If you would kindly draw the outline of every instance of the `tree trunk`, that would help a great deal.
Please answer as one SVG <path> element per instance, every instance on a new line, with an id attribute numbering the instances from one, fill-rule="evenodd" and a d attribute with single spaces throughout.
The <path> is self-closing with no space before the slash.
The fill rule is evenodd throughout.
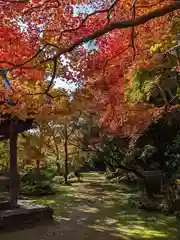
<path id="1" fill-rule="evenodd" d="M 36 177 L 39 182 L 40 178 L 40 160 L 36 160 L 35 163 L 36 161 Z"/>
<path id="2" fill-rule="evenodd" d="M 57 174 L 61 176 L 62 176 L 62 174 L 60 164 L 58 161 L 59 160 L 56 160 Z"/>
<path id="3" fill-rule="evenodd" d="M 67 128 L 66 124 L 64 128 L 65 132 L 65 138 L 64 145 L 65 157 L 64 161 L 65 159 L 64 165 L 65 163 L 64 174 L 64 178 L 65 184 L 69 185 L 67 184 L 69 184 L 68 181 L 68 148 L 67 144 L 68 136 L 67 132 Z"/>
<path id="4" fill-rule="evenodd" d="M 11 122 L 10 131 L 10 197 L 11 207 L 13 208 L 17 207 L 17 202 L 19 194 L 20 183 L 18 174 L 17 159 L 17 135 L 14 131 L 14 124 L 15 123 Z"/>
<path id="5" fill-rule="evenodd" d="M 36 160 L 36 168 L 39 169 L 40 167 L 40 160 Z"/>

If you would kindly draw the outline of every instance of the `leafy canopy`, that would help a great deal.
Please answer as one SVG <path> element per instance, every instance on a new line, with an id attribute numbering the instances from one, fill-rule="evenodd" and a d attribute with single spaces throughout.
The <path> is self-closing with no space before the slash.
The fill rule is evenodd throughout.
<path id="1" fill-rule="evenodd" d="M 176 17 L 180 8 L 180 1 L 168 0 L 170 1 L 154 0 L 150 1 L 144 0 L 135 1 L 127 0 L 117 0 L 113 1 L 103 0 L 72 0 L 68 1 L 56 0 L 0 0 L 1 12 L 0 39 L 0 68 L 4 68 L 9 69 L 9 73 L 14 83 L 15 92 L 5 91 L 3 87 L 0 88 L 2 98 L 7 97 L 7 93 L 15 98 L 17 107 L 8 109 L 11 113 L 15 108 L 14 113 L 26 106 L 34 109 L 34 104 L 39 113 L 41 95 L 47 95 L 52 87 L 55 79 L 62 78 L 66 81 L 73 82 L 82 87 L 92 96 L 102 122 L 112 130 L 122 129 L 122 127 L 126 122 L 126 132 L 130 132 L 131 125 L 134 125 L 134 119 L 137 118 L 138 127 L 143 126 L 142 122 L 150 119 L 160 111 L 150 106 L 134 105 L 128 103 L 124 93 L 125 84 L 131 80 L 132 73 L 137 69 L 143 66 L 145 68 L 158 62 L 153 58 L 153 54 L 160 48 L 159 44 L 167 42 L 168 36 L 171 36 L 170 42 L 176 45 L 177 41 L 178 27 L 179 21 Z M 143 113 L 139 117 L 138 109 Z M 33 90 L 30 94 L 29 87 Z M 141 95 L 139 100 L 144 99 Z M 47 105 L 43 111 L 46 111 Z M 143 87 L 146 89 L 150 87 Z"/>

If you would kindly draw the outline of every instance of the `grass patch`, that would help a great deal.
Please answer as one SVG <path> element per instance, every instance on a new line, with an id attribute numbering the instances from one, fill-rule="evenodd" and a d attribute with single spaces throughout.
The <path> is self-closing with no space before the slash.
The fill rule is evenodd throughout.
<path id="1" fill-rule="evenodd" d="M 103 175 L 95 173 L 84 174 L 83 183 L 73 183 L 72 186 L 68 186 L 56 185 L 57 194 L 53 196 L 40 197 L 31 199 L 34 204 L 46 205 L 53 208 L 56 221 L 56 227 L 54 228 L 50 227 L 39 230 L 39 228 L 24 231 L 17 233 L 9 234 L 8 238 L 2 237 L 3 240 L 15 240 L 15 239 L 38 240 L 41 238 L 45 240 L 75 239 L 84 240 L 98 239 L 103 240 L 129 240 L 142 239 L 163 240 L 167 239 L 172 240 L 176 240 L 176 221 L 175 217 L 165 216 L 156 212 L 151 212 L 151 213 L 138 209 L 132 208 L 128 203 L 130 199 L 139 197 L 134 189 L 129 188 L 129 187 L 106 182 Z M 52 238 L 48 236 L 52 234 Z"/>
<path id="2" fill-rule="evenodd" d="M 137 238 L 151 239 L 160 238 L 176 239 L 176 221 L 175 217 L 168 217 L 156 212 L 152 213 L 132 208 L 128 203 L 130 199 L 139 197 L 135 191 L 123 185 L 119 186 L 115 184 L 106 183 L 103 176 L 95 173 L 84 174 L 84 183 L 76 183 L 71 186 L 56 186 L 58 193 L 54 196 L 49 196 L 36 199 L 35 202 L 53 207 L 56 219 L 71 218 L 71 213 L 75 211 L 83 212 L 87 214 L 87 218 L 92 218 L 92 213 L 94 216 L 94 222 L 88 221 L 88 219 L 85 223 L 89 229 L 94 229 L 97 231 L 111 232 L 117 236 L 122 234 Z"/>

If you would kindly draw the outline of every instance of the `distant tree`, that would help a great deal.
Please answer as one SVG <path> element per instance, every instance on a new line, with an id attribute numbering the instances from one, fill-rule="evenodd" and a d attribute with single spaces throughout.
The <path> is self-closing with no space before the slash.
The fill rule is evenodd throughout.
<path id="1" fill-rule="evenodd" d="M 82 162 L 84 161 L 84 157 L 85 153 L 81 149 L 81 144 L 80 140 L 81 138 L 81 134 L 79 128 L 78 122 L 81 121 L 81 114 L 77 113 L 76 115 L 64 117 L 65 118 L 52 120 L 39 126 L 39 128 L 46 140 L 44 143 L 47 148 L 47 156 L 55 156 L 56 164 L 59 174 L 63 174 L 64 178 L 65 184 L 68 184 L 68 175 L 69 171 L 77 168 L 81 166 Z"/>
<path id="2" fill-rule="evenodd" d="M 29 132 L 21 134 L 21 135 L 19 138 L 19 144 L 18 153 L 21 164 L 22 167 L 28 165 L 35 165 L 35 166 L 38 170 L 42 165 L 44 161 L 45 157 L 45 154 L 47 150 L 46 148 L 45 141 L 47 141 L 41 132 L 35 130 L 35 132 Z"/>

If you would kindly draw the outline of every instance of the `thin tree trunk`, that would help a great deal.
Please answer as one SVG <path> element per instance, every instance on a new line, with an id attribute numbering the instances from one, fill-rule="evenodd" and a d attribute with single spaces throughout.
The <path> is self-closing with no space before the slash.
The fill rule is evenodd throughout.
<path id="1" fill-rule="evenodd" d="M 67 127 L 66 123 L 64 127 L 65 133 L 64 131 L 65 135 L 64 147 L 65 155 L 65 159 L 63 160 L 65 160 L 64 164 L 65 164 L 64 174 L 64 178 L 65 184 L 69 185 L 68 184 L 68 148 L 67 144 L 68 136 L 67 131 Z"/>
<path id="2" fill-rule="evenodd" d="M 36 160 L 36 168 L 39 169 L 40 167 L 40 160 L 38 160 L 40 159 Z"/>
<path id="3" fill-rule="evenodd" d="M 62 176 L 62 173 L 59 161 L 59 156 L 57 154 L 56 159 L 57 174 L 60 176 Z"/>
<path id="4" fill-rule="evenodd" d="M 40 180 L 40 160 L 36 160 L 36 174 L 37 180 Z"/>
<path id="5" fill-rule="evenodd" d="M 62 175 L 62 173 L 60 165 L 60 159 L 58 145 L 56 141 L 56 139 L 54 134 L 53 132 L 52 138 L 53 136 L 54 145 L 55 149 L 56 159 L 57 172 L 61 177 Z"/>

